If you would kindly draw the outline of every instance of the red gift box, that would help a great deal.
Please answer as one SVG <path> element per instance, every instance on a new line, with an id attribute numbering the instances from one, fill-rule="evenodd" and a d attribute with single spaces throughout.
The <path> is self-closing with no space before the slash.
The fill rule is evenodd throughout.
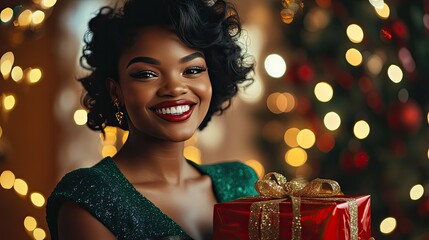
<path id="1" fill-rule="evenodd" d="M 229 202 L 216 204 L 214 208 L 214 240 L 235 239 L 253 239 L 271 240 L 275 239 L 310 240 L 368 240 L 371 236 L 370 196 L 346 196 L 341 193 L 339 184 L 333 180 L 323 179 L 316 179 L 308 183 L 297 180 L 287 181 L 285 177 L 277 173 L 269 173 L 255 184 L 255 188 L 262 196 L 244 198 Z M 329 185 L 329 190 L 323 188 L 324 185 Z"/>

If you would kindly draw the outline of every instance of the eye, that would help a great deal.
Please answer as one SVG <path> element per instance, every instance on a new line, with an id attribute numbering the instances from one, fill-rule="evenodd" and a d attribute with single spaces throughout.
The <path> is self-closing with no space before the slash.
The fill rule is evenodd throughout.
<path id="1" fill-rule="evenodd" d="M 153 72 L 151 71 L 137 71 L 139 72 L 134 72 L 129 74 L 129 76 L 130 76 L 134 78 L 143 79 L 154 78 L 158 76 Z"/>
<path id="2" fill-rule="evenodd" d="M 186 69 L 183 74 L 184 75 L 196 75 L 200 73 L 204 72 L 208 69 L 204 67 L 192 67 L 187 69 Z"/>

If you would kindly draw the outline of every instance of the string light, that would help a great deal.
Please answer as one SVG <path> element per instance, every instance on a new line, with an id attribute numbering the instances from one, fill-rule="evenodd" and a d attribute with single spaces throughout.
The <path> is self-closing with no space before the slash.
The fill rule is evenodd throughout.
<path id="1" fill-rule="evenodd" d="M 399 66 L 395 65 L 390 65 L 387 72 L 389 78 L 392 82 L 397 83 L 401 82 L 403 77 L 403 73 Z"/>
<path id="2" fill-rule="evenodd" d="M 387 217 L 389 218 L 385 218 L 380 224 L 380 231 L 384 234 L 389 234 L 395 230 L 397 224 L 396 219 L 392 217 Z"/>
<path id="3" fill-rule="evenodd" d="M 32 15 L 32 24 L 36 25 L 40 24 L 44 21 L 45 17 L 45 13 L 43 11 L 39 10 L 35 11 Z"/>
<path id="4" fill-rule="evenodd" d="M 363 58 L 361 53 L 356 49 L 355 48 L 351 48 L 346 52 L 345 57 L 348 63 L 353 66 L 359 66 L 362 62 Z"/>
<path id="5" fill-rule="evenodd" d="M 279 78 L 283 76 L 285 74 L 287 67 L 285 60 L 279 55 L 277 54 L 271 54 L 267 56 L 264 62 L 264 66 L 266 71 L 268 74 L 270 76 L 274 78 Z"/>
<path id="6" fill-rule="evenodd" d="M 31 69 L 28 71 L 28 75 L 27 75 L 29 83 L 33 84 L 39 82 L 42 76 L 42 73 L 40 69 L 38 68 L 33 68 L 35 69 Z"/>
<path id="7" fill-rule="evenodd" d="M 326 128 L 332 131 L 333 131 L 339 128 L 341 124 L 341 119 L 339 115 L 335 112 L 330 112 L 326 114 L 324 118 L 324 124 Z"/>
<path id="8" fill-rule="evenodd" d="M 11 189 L 13 186 L 15 181 L 15 177 L 14 173 L 8 170 L 4 170 L 0 176 L 0 185 L 5 189 Z"/>
<path id="9" fill-rule="evenodd" d="M 0 60 L 0 71 L 2 74 L 4 79 L 6 79 L 8 78 L 13 66 L 14 62 L 14 54 L 11 52 L 7 52 L 3 54 Z"/>
<path id="10" fill-rule="evenodd" d="M 331 100 L 333 96 L 333 89 L 330 84 L 329 84 L 325 82 L 320 82 L 315 86 L 314 91 L 314 93 L 317 99 L 321 102 L 327 102 Z"/>
<path id="11" fill-rule="evenodd" d="M 289 150 L 288 150 L 285 155 L 285 159 L 286 163 L 290 165 L 290 166 L 297 167 L 301 166 L 305 164 L 307 160 L 307 155 L 306 151 L 301 148 L 293 148 Z"/>
<path id="12" fill-rule="evenodd" d="M 33 192 L 30 196 L 31 202 L 32 202 L 34 206 L 38 207 L 42 207 L 45 203 L 45 199 L 43 195 L 37 192 Z"/>
<path id="13" fill-rule="evenodd" d="M 48 9 L 46 8 L 51 8 L 56 4 L 57 0 L 42 0 L 40 4 L 42 8 Z"/>
<path id="14" fill-rule="evenodd" d="M 21 27 L 26 27 L 30 25 L 32 21 L 32 11 L 27 9 L 22 12 L 21 13 L 18 17 L 18 25 Z"/>
<path id="15" fill-rule="evenodd" d="M 410 191 L 410 196 L 411 200 L 419 200 L 424 194 L 424 187 L 420 184 L 416 184 L 418 185 L 413 186 Z"/>
<path id="16" fill-rule="evenodd" d="M 35 230 L 37 226 L 37 222 L 35 218 L 31 216 L 27 216 L 24 220 L 24 226 L 26 230 L 30 232 Z"/>
<path id="17" fill-rule="evenodd" d="M 356 122 L 353 129 L 354 135 L 359 139 L 364 139 L 369 135 L 370 131 L 370 127 L 368 123 L 363 120 L 359 120 L 361 121 Z"/>
<path id="18" fill-rule="evenodd" d="M 9 22 L 13 17 L 13 9 L 8 7 L 4 9 L 3 9 L 0 14 L 0 20 L 5 23 Z"/>
<path id="19" fill-rule="evenodd" d="M 306 129 L 302 129 L 297 135 L 296 139 L 299 146 L 304 149 L 308 149 L 312 147 L 315 143 L 316 137 L 315 139 L 315 135 L 312 130 Z"/>
<path id="20" fill-rule="evenodd" d="M 284 140 L 286 144 L 290 147 L 297 147 L 299 145 L 297 141 L 297 136 L 300 131 L 300 129 L 296 128 L 290 128 L 285 132 L 284 136 Z"/>
<path id="21" fill-rule="evenodd" d="M 14 96 L 10 94 L 11 95 L 4 95 L 3 98 L 3 106 L 6 111 L 10 111 L 11 110 L 15 107 L 16 101 L 15 97 Z"/>
<path id="22" fill-rule="evenodd" d="M 354 43 L 358 43 L 362 42 L 363 38 L 364 38 L 364 34 L 362 29 L 359 25 L 355 24 L 352 24 L 348 26 L 346 30 L 347 35 L 350 41 Z"/>
<path id="23" fill-rule="evenodd" d="M 378 9 L 382 9 L 384 5 L 384 1 L 382 0 L 369 0 L 370 3 L 374 8 Z"/>
<path id="24" fill-rule="evenodd" d="M 33 238 L 34 236 L 35 240 L 42 240 L 46 238 L 46 233 L 43 229 L 39 228 L 35 228 L 37 229 L 34 229 L 33 234 Z"/>
<path id="25" fill-rule="evenodd" d="M 23 196 L 27 195 L 28 190 L 28 186 L 26 182 L 22 179 L 15 179 L 14 183 L 14 187 L 13 185 L 15 191 L 19 194 Z"/>
<path id="26" fill-rule="evenodd" d="M 115 146 L 109 145 L 107 145 L 102 147 L 101 154 L 103 158 L 110 156 L 110 157 L 115 155 L 117 152 L 117 148 Z"/>
<path id="27" fill-rule="evenodd" d="M 367 63 L 367 65 L 366 65 L 369 72 L 374 75 L 378 75 L 381 71 L 383 66 L 383 62 L 382 58 L 378 55 L 377 54 L 373 54 L 368 58 Z"/>
<path id="28" fill-rule="evenodd" d="M 11 75 L 12 79 L 16 82 L 20 82 L 22 80 L 23 76 L 23 71 L 21 67 L 17 66 L 13 67 L 13 68 L 11 72 Z"/>
<path id="29" fill-rule="evenodd" d="M 87 112 L 85 110 L 81 109 L 77 110 L 76 110 L 74 114 L 74 120 L 77 125 L 85 125 L 87 122 Z"/>
<path id="30" fill-rule="evenodd" d="M 197 147 L 193 146 L 186 146 L 184 150 L 184 154 L 185 158 L 190 160 L 198 164 L 201 164 L 201 152 Z"/>
<path id="31" fill-rule="evenodd" d="M 377 14 L 378 17 L 382 19 L 386 19 L 389 18 L 390 14 L 390 9 L 389 7 L 385 2 L 383 6 L 381 9 L 377 8 L 375 8 L 375 10 Z"/>

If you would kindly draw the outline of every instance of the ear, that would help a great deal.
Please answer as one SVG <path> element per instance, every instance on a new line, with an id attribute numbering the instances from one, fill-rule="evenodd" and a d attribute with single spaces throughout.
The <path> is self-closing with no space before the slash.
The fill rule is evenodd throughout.
<path id="1" fill-rule="evenodd" d="M 123 97 L 121 88 L 120 84 L 116 81 L 110 78 L 108 78 L 107 83 L 107 88 L 112 99 L 112 100 L 116 98 L 117 99 L 118 99 L 120 103 L 123 103 Z"/>

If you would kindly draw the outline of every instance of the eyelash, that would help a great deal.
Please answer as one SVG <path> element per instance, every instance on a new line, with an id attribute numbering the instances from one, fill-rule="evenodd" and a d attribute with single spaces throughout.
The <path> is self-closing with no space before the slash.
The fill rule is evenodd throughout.
<path id="1" fill-rule="evenodd" d="M 157 75 L 152 71 L 139 71 L 130 74 L 131 77 L 139 79 L 145 79 L 157 77 Z M 181 75 L 196 75 L 203 72 L 207 71 L 207 68 L 203 67 L 195 66 L 197 67 L 191 67 L 185 70 L 183 74 Z"/>
<path id="2" fill-rule="evenodd" d="M 206 71 L 208 69 L 204 67 L 192 67 L 190 68 L 189 68 L 185 70 L 183 75 L 189 74 L 193 75 L 197 75 L 198 74 Z M 193 73 L 191 72 L 192 70 L 193 72 Z"/>

